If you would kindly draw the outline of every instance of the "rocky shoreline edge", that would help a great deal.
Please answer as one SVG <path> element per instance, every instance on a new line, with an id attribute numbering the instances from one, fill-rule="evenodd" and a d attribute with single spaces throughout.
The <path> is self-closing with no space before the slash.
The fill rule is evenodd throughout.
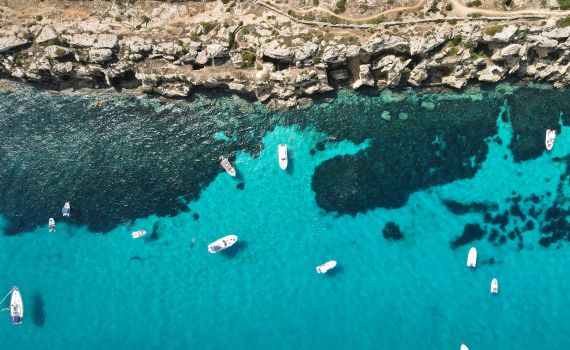
<path id="1" fill-rule="evenodd" d="M 118 27 L 115 13 L 126 14 L 117 4 L 110 7 L 106 16 L 92 16 L 80 22 L 72 19 L 37 16 L 19 24 L 10 23 L 0 34 L 0 77 L 30 83 L 54 90 L 79 89 L 112 89 L 133 94 L 149 94 L 173 98 L 184 98 L 196 91 L 215 90 L 253 97 L 270 107 L 279 108 L 293 107 L 340 88 L 397 89 L 411 88 L 460 90 L 471 84 L 494 83 L 510 80 L 540 82 L 563 88 L 570 84 L 570 26 L 566 26 L 563 19 L 552 19 L 536 23 L 525 21 L 495 22 L 441 23 L 436 26 L 410 26 L 403 28 L 383 28 L 337 33 L 328 29 L 315 30 L 260 6 L 241 9 L 242 13 L 214 22 L 203 21 L 192 14 L 190 4 L 162 4 L 154 9 L 147 18 L 141 9 L 133 6 L 130 17 L 141 23 L 130 29 L 124 22 Z M 181 31 L 173 33 L 169 26 L 176 20 Z"/>

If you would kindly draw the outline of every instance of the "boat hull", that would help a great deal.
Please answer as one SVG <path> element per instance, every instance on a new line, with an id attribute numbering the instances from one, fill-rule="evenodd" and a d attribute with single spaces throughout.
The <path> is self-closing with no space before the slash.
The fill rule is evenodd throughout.
<path id="1" fill-rule="evenodd" d="M 66 202 L 62 210 L 62 213 L 63 217 L 69 217 L 70 215 L 70 204 L 67 202 Z"/>
<path id="2" fill-rule="evenodd" d="M 226 249 L 232 246 L 236 243 L 238 239 L 238 235 L 230 235 L 223 237 L 208 245 L 208 249 L 209 253 L 215 254 L 216 253 Z"/>
<path id="3" fill-rule="evenodd" d="M 220 159 L 220 163 L 223 168 L 230 176 L 235 177 L 236 177 L 237 174 L 235 169 L 228 159 L 223 156 L 222 156 L 218 159 Z"/>
<path id="4" fill-rule="evenodd" d="M 323 264 L 316 267 L 317 274 L 318 273 L 326 273 L 331 270 L 335 268 L 337 264 L 337 262 L 333 260 L 334 261 L 329 261 Z"/>
<path id="5" fill-rule="evenodd" d="M 131 232 L 133 233 L 131 235 L 133 239 L 139 238 L 145 236 L 147 232 L 144 230 L 138 230 L 140 231 Z"/>
<path id="6" fill-rule="evenodd" d="M 279 144 L 278 147 L 278 159 L 280 167 L 282 170 L 286 170 L 286 169 L 288 165 L 288 154 L 287 145 L 285 144 Z"/>
<path id="7" fill-rule="evenodd" d="M 23 320 L 24 313 L 24 309 L 23 302 L 21 295 L 18 288 L 14 287 L 12 290 L 10 305 L 10 319 L 12 324 L 21 324 Z"/>
<path id="8" fill-rule="evenodd" d="M 491 282 L 491 285 L 490 290 L 492 294 L 498 294 L 499 290 L 498 281 L 495 277 Z"/>
<path id="9" fill-rule="evenodd" d="M 467 266 L 470 267 L 476 267 L 477 255 L 477 251 L 475 247 L 472 247 L 469 252 L 468 254 L 467 261 Z"/>
<path id="10" fill-rule="evenodd" d="M 556 130 L 547 129 L 545 139 L 545 145 L 547 150 L 552 150 L 556 136 Z"/>

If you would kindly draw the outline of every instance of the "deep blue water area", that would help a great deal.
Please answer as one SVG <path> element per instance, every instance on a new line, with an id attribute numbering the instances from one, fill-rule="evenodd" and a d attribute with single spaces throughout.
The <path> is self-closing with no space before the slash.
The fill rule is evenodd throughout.
<path id="1" fill-rule="evenodd" d="M 569 92 L 542 87 L 502 85 L 491 88 L 472 88 L 462 93 L 385 92 L 369 94 L 342 91 L 311 106 L 288 110 L 267 110 L 262 106 L 233 96 L 201 95 L 189 101 L 170 101 L 113 94 L 55 94 L 15 84 L 14 92 L 0 92 L 0 244 L 1 292 L 6 294 L 14 283 L 20 287 L 26 307 L 23 326 L 10 326 L 7 312 L 0 326 L 5 347 L 28 349 L 106 348 L 235 349 L 458 349 L 461 342 L 474 349 L 570 348 L 565 311 L 570 306 L 567 245 L 570 238 L 570 183 Z M 220 254 L 208 254 L 207 244 L 227 234 L 239 235 L 238 243 Z M 276 145 L 287 143 L 290 161 L 286 171 L 279 169 Z M 233 179 L 221 169 L 218 158 L 225 154 L 235 165 L 239 175 Z M 467 250 L 476 245 L 480 255 L 476 270 L 466 268 Z M 545 151 L 544 138 L 547 127 L 559 131 L 553 151 Z M 325 276 L 317 274 L 314 267 L 333 258 L 339 266 Z M 489 283 L 494 276 L 500 281 L 500 295 L 489 294 Z M 72 216 L 63 219 L 60 208 L 69 200 Z M 57 232 L 48 233 L 47 223 L 50 217 L 56 218 Z M 149 234 L 133 241 L 130 232 L 143 229 Z"/>

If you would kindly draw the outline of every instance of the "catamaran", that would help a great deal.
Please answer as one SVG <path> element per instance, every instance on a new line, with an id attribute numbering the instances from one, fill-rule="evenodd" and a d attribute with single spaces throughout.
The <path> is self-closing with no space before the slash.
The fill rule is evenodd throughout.
<path id="1" fill-rule="evenodd" d="M 62 207 L 62 213 L 63 217 L 69 217 L 70 215 L 70 204 L 71 203 L 67 202 L 64 205 L 63 209 Z"/>
<path id="2" fill-rule="evenodd" d="M 230 176 L 235 177 L 236 175 L 236 170 L 227 158 L 223 156 L 221 156 L 219 157 L 220 163 L 221 165 L 224 169 Z"/>
<path id="3" fill-rule="evenodd" d="M 553 147 L 556 136 L 556 130 L 547 129 L 546 133 L 545 142 L 546 148 L 547 150 L 551 150 Z"/>
<path id="4" fill-rule="evenodd" d="M 224 237 L 223 237 L 208 245 L 208 251 L 211 253 L 216 253 L 223 250 L 228 248 L 235 244 L 238 239 L 238 235 L 229 235 Z"/>
<path id="5" fill-rule="evenodd" d="M 23 303 L 21 295 L 17 286 L 14 286 L 11 293 L 10 310 L 10 319 L 13 324 L 21 324 L 23 319 L 24 309 Z"/>
<path id="6" fill-rule="evenodd" d="M 132 236 L 133 239 L 139 238 L 145 236 L 147 232 L 144 230 L 140 230 L 138 231 L 132 232 L 131 236 Z"/>
<path id="7" fill-rule="evenodd" d="M 55 220 L 53 218 L 49 218 L 48 222 L 49 232 L 55 232 L 56 228 L 55 230 Z"/>
<path id="8" fill-rule="evenodd" d="M 491 293 L 496 294 L 499 292 L 498 280 L 495 278 L 493 278 L 491 282 L 491 286 L 490 289 Z"/>
<path id="9" fill-rule="evenodd" d="M 278 158 L 280 167 L 282 170 L 286 170 L 288 164 L 287 145 L 285 144 L 279 144 L 278 147 Z"/>
<path id="10" fill-rule="evenodd" d="M 469 251 L 467 259 L 467 266 L 470 267 L 476 267 L 477 253 L 477 251 L 475 247 L 471 247 L 471 248 Z"/>
<path id="11" fill-rule="evenodd" d="M 316 267 L 317 274 L 318 273 L 325 273 L 329 271 L 336 267 L 337 263 L 336 261 L 332 260 Z"/>

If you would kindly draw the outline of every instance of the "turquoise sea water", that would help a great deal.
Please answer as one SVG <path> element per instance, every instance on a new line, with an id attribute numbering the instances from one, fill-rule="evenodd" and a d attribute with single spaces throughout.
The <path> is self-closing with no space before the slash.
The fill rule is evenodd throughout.
<path id="1" fill-rule="evenodd" d="M 414 92 L 368 96 L 345 93 L 306 109 L 272 112 L 235 98 L 211 96 L 188 102 L 159 103 L 155 100 L 108 96 L 56 96 L 20 86 L 14 93 L 0 93 L 1 228 L 0 245 L 1 291 L 8 292 L 13 284 L 19 285 L 25 304 L 24 324 L 12 327 L 7 312 L 0 327 L 5 348 L 48 349 L 148 349 L 458 349 L 463 342 L 473 349 L 570 348 L 566 310 L 570 305 L 568 267 L 568 190 L 567 161 L 570 149 L 566 120 L 568 93 L 534 88 L 503 88 L 459 94 L 419 95 Z M 208 254 L 207 243 L 232 232 L 240 237 L 236 246 L 219 254 Z M 220 169 L 217 158 L 221 153 L 232 156 L 239 173 L 234 180 Z M 545 127 L 557 128 L 561 133 L 552 152 L 543 152 Z M 282 172 L 277 161 L 277 144 L 287 142 L 290 152 L 289 169 Z M 467 252 L 472 245 L 477 247 L 480 261 L 475 271 L 465 267 Z M 318 275 L 314 267 L 333 258 L 339 264 L 332 274 Z M 401 240 L 386 239 L 382 232 L 390 221 L 404 234 Z M 70 200 L 73 215 L 67 223 L 61 216 L 61 205 Z M 132 240 L 129 232 L 142 228 L 150 232 L 144 239 Z M 500 295 L 489 294 L 491 278 L 499 279 Z M 57 233 L 48 233 L 47 218 L 56 218 Z M 390 111 L 391 122 L 380 117 L 382 111 Z"/>

